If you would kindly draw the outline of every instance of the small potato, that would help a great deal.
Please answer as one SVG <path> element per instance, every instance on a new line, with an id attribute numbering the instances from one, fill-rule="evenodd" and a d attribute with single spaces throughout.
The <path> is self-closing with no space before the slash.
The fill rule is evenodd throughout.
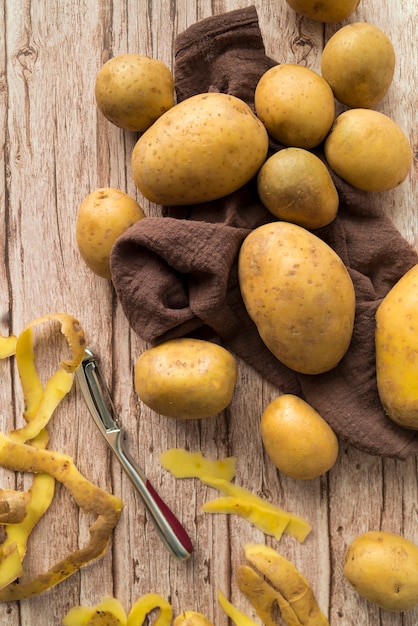
<path id="1" fill-rule="evenodd" d="M 400 535 L 381 531 L 369 531 L 355 538 L 347 549 L 344 560 L 344 574 L 348 581 L 359 594 L 371 602 L 388 611 L 403 612 L 418 605 L 418 546 Z"/>
<path id="2" fill-rule="evenodd" d="M 338 442 L 334 433 L 328 424 L 312 407 L 299 397 L 289 394 L 285 394 L 278 397 L 269 404 L 264 411 L 261 418 L 261 433 L 264 446 L 269 457 L 275 466 L 283 473 L 296 479 L 307 480 L 315 478 L 327 472 L 335 464 L 338 454 Z"/>
<path id="3" fill-rule="evenodd" d="M 224 348 L 212 342 L 188 338 L 180 338 L 171 340 L 143 352 L 138 358 L 135 365 L 135 389 L 140 399 L 150 408 L 164 416 L 183 419 L 197 419 L 210 417 L 224 410 L 232 400 L 237 377 L 237 364 L 235 358 Z"/>
<path id="4" fill-rule="evenodd" d="M 320 228 L 329 224 L 336 217 L 339 204 L 339 196 L 327 167 L 318 157 L 309 151 L 299 148 L 288 148 L 280 150 L 269 157 L 260 169 L 257 180 L 258 192 L 260 199 L 269 211 L 279 219 L 292 222 L 310 230 Z"/>
<path id="5" fill-rule="evenodd" d="M 413 153 L 408 136 L 396 122 L 386 115 L 373 109 L 356 108 L 343 111 L 336 119 L 334 124 L 324 143 L 324 149 L 325 157 L 331 169 L 343 179 L 354 187 L 367 192 L 382 192 L 394 188 L 402 183 L 409 174 L 413 161 Z"/>
<path id="6" fill-rule="evenodd" d="M 376 314 L 376 329 L 375 333 L 377 386 L 381 402 L 386 413 L 394 422 L 405 428 L 418 430 L 418 264 L 407 272 L 394 286 L 389 292 L 378 307 Z"/>
<path id="7" fill-rule="evenodd" d="M 381 101 L 386 94 L 392 82 L 396 59 L 393 44 L 387 35 L 374 25 L 362 22 L 349 24 L 338 30 L 328 41 L 321 56 L 321 72 L 323 77 L 330 85 L 337 100 L 350 108 L 373 108 Z"/>
<path id="8" fill-rule="evenodd" d="M 287 4 L 298 13 L 309 18 L 320 22 L 327 23 L 342 21 L 349 17 L 358 7 L 360 0 L 321 0 L 320 2 L 317 0 L 286 0 Z"/>
<path id="9" fill-rule="evenodd" d="M 109 279 L 111 278 L 110 261 L 111 250 L 116 239 L 126 230 L 135 223 L 145 217 L 143 210 L 134 199 L 119 189 L 113 188 L 99 188 L 89 194 L 82 202 L 78 210 L 76 222 L 76 240 L 80 254 L 87 266 L 98 276 Z"/>
<path id="10" fill-rule="evenodd" d="M 212 622 L 209 621 L 203 614 L 193 611 L 186 611 L 179 616 L 178 615 L 174 621 L 173 626 L 213 626 Z"/>
<path id="11" fill-rule="evenodd" d="M 327 135 L 333 123 L 335 114 L 335 103 L 332 89 L 322 76 L 305 66 L 288 63 L 274 66 L 265 72 L 261 77 L 256 87 L 254 99 L 256 113 L 266 127 L 271 136 L 286 146 L 309 149 L 319 145 Z"/>
<path id="12" fill-rule="evenodd" d="M 256 325 L 262 340 L 277 359 L 295 371 L 307 374 L 319 374 L 330 370 L 338 364 L 348 349 L 353 332 L 355 309 L 355 296 L 354 287 L 349 274 L 341 259 L 330 246 L 308 230 L 289 222 L 274 222 L 257 228 L 248 235 L 241 246 L 238 264 L 239 282 L 244 303 L 249 315 Z"/>
<path id="13" fill-rule="evenodd" d="M 130 131 L 143 132 L 148 128 L 165 112 L 174 106 L 174 80 L 171 70 L 160 60 L 137 54 L 126 53 L 112 58 L 103 65 L 97 75 L 95 87 L 95 96 L 97 105 L 102 114 L 111 122 L 122 129 Z"/>
<path id="14" fill-rule="evenodd" d="M 181 102 L 161 116 L 138 140 L 132 154 L 132 174 L 139 191 L 151 202 L 168 205 L 186 205 L 210 201 L 226 196 L 242 186 L 255 176 L 267 156 L 268 140 L 266 129 L 243 100 L 228 94 L 211 92 L 193 96 Z"/>

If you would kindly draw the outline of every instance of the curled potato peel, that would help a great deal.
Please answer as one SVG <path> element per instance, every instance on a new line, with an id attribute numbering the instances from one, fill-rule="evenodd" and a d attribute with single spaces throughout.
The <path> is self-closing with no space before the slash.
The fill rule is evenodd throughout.
<path id="1" fill-rule="evenodd" d="M 110 596 L 105 596 L 100 603 L 93 607 L 81 606 L 73 607 L 66 615 L 62 621 L 63 626 L 143 626 L 149 614 L 153 611 L 158 610 L 158 614 L 154 622 L 154 626 L 170 626 L 172 621 L 172 608 L 169 602 L 158 593 L 149 593 L 142 596 L 135 602 L 127 616 L 122 604 L 117 599 Z"/>
<path id="2" fill-rule="evenodd" d="M 258 626 L 258 624 L 232 604 L 220 590 L 218 590 L 218 600 L 222 608 L 226 614 L 230 619 L 236 626 Z"/>
<path id="3" fill-rule="evenodd" d="M 79 507 L 86 513 L 91 512 L 96 514 L 97 518 L 90 527 L 90 540 L 87 546 L 72 553 L 60 561 L 45 573 L 37 576 L 27 583 L 13 583 L 4 589 L 0 591 L 0 601 L 16 600 L 36 595 L 42 592 L 68 577 L 87 563 L 103 554 L 107 547 L 111 533 L 118 520 L 123 504 L 118 498 L 97 487 L 90 482 L 78 471 L 71 458 L 67 455 L 53 451 L 37 449 L 29 445 L 12 441 L 9 437 L 0 432 L 0 464 L 9 469 L 22 472 L 46 472 L 63 484 L 74 498 Z"/>
<path id="4" fill-rule="evenodd" d="M 0 601 L 18 600 L 38 594 L 62 581 L 86 564 L 104 553 L 123 506 L 120 499 L 95 486 L 80 473 L 68 455 L 46 449 L 49 437 L 46 428 L 57 407 L 72 388 L 75 371 L 84 357 L 85 341 L 83 329 L 75 318 L 65 313 L 55 313 L 38 318 L 29 323 L 19 336 L 0 337 L 0 359 L 15 355 L 24 398 L 24 426 L 13 431 L 8 435 L 0 432 L 0 465 L 13 471 L 34 473 L 32 484 L 27 492 L 0 490 L 0 523 L 4 524 L 6 538 L 0 546 Z M 38 575 L 26 582 L 16 581 L 23 573 L 22 563 L 25 556 L 29 537 L 35 526 L 48 509 L 53 498 L 56 479 L 63 484 L 83 511 L 96 514 L 96 518 L 90 527 L 90 538 L 86 546 L 69 554 L 44 573 Z M 61 360 L 57 369 L 43 385 L 36 367 L 34 328 L 41 324 L 58 324 L 70 350 L 70 357 Z"/>

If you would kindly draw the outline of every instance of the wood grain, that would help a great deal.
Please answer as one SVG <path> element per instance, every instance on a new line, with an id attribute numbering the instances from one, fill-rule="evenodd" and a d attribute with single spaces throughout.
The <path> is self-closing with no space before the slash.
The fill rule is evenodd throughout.
<path id="1" fill-rule="evenodd" d="M 343 554 L 349 541 L 364 530 L 380 528 L 401 533 L 418 544 L 417 459 L 401 462 L 368 456 L 341 442 L 338 464 L 325 476 L 310 482 L 297 482 L 277 473 L 263 452 L 258 423 L 263 408 L 278 393 L 240 360 L 236 397 L 224 414 L 199 422 L 173 421 L 155 414 L 138 400 L 133 387 L 133 363 L 146 345 L 131 331 L 109 282 L 92 275 L 78 256 L 75 239 L 75 218 L 78 206 L 87 193 L 100 186 L 115 186 L 137 196 L 130 172 L 130 156 L 136 137 L 109 124 L 96 110 L 93 85 L 99 68 L 110 57 L 127 51 L 151 55 L 173 66 L 173 44 L 176 34 L 204 17 L 252 4 L 257 7 L 267 53 L 279 61 L 300 63 L 318 71 L 323 44 L 341 24 L 321 25 L 294 14 L 283 0 L 119 0 L 62 0 L 56 3 L 37 0 L 3 0 L 0 6 L 0 163 L 2 174 L 0 185 L 0 333 L 19 333 L 31 319 L 52 311 L 66 311 L 78 317 L 92 346 L 100 353 L 103 370 L 126 431 L 128 449 L 182 520 L 195 542 L 196 553 L 187 563 L 178 563 L 168 556 L 132 487 L 94 429 L 82 401 L 76 391 L 61 405 L 51 425 L 51 447 L 70 453 L 89 480 L 121 496 L 126 504 L 107 554 L 47 593 L 25 602 L 0 604 L 0 623 L 10 626 L 56 625 L 74 604 L 96 604 L 106 593 L 117 597 L 127 610 L 140 595 L 154 590 L 172 601 L 175 616 L 184 610 L 200 610 L 218 626 L 226 626 L 228 620 L 216 601 L 217 588 L 257 621 L 253 610 L 237 588 L 235 569 L 242 560 L 244 542 L 269 542 L 295 563 L 310 582 L 332 626 L 417 626 L 418 608 L 403 614 L 386 613 L 361 599 L 343 580 Z M 240 518 L 201 513 L 202 503 L 218 494 L 194 479 L 177 481 L 159 466 L 159 454 L 170 447 L 187 447 L 213 458 L 235 454 L 237 461 L 237 483 L 310 520 L 314 531 L 302 546 L 288 537 L 278 544 Z M 417 154 L 418 138 L 416 91 L 418 62 L 415 43 L 418 12 L 416 0 L 364 0 L 349 21 L 367 21 L 380 27 L 391 37 L 398 55 L 393 86 L 378 108 L 394 118 L 405 129 Z M 86 542 L 91 519 L 81 514 L 64 489 L 58 485 L 53 506 L 34 531 L 25 565 L 29 574 L 37 573 L 69 551 Z M 406 238 L 418 248 L 418 218 L 416 208 L 418 176 L 416 158 L 409 178 L 398 188 L 372 199 L 384 207 Z M 5 432 L 22 424 L 23 402 L 13 360 L 0 361 L 0 427 Z M 2 471 L 2 486 L 28 486 L 31 478 Z M 147 215 L 157 215 L 160 209 L 139 198 Z"/>

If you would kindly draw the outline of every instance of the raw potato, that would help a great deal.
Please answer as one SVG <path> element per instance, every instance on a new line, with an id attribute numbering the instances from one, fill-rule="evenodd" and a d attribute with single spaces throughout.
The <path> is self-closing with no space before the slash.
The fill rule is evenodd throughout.
<path id="1" fill-rule="evenodd" d="M 339 196 L 326 165 L 315 155 L 309 151 L 299 148 L 287 148 L 277 152 L 267 159 L 259 171 L 257 182 L 259 198 L 269 211 L 279 219 L 294 223 L 308 229 L 316 229 L 327 225 L 336 217 L 339 203 Z"/>
<path id="2" fill-rule="evenodd" d="M 353 331 L 355 308 L 355 292 L 350 276 L 340 257 L 324 242 L 312 233 L 297 225 L 286 222 L 275 222 L 259 227 L 250 233 L 244 241 L 239 254 L 239 282 L 244 302 L 249 315 L 256 325 L 262 340 L 278 360 L 297 372 L 308 374 L 318 374 L 330 370 L 337 365 L 348 349 Z"/>
<path id="3" fill-rule="evenodd" d="M 376 331 L 375 335 L 376 351 L 376 371 L 378 392 L 384 409 L 388 416 L 396 423 L 405 428 L 418 430 L 418 264 L 405 274 L 388 293 L 378 308 L 376 314 Z"/>
<path id="4" fill-rule="evenodd" d="M 337 31 L 328 41 L 322 53 L 321 60 L 321 74 L 330 85 L 337 100 L 351 108 L 373 108 L 381 101 L 387 92 L 392 82 L 396 59 L 393 44 L 387 35 L 374 25 L 359 22 L 347 25 Z"/>
<path id="5" fill-rule="evenodd" d="M 254 99 L 256 113 L 265 125 L 270 135 L 286 146 L 310 149 L 320 144 L 328 133 L 333 123 L 335 114 L 335 102 L 332 90 L 326 81 L 318 74 L 309 68 L 295 64 L 280 64 L 271 68 L 262 75 L 256 87 Z"/>
<path id="6" fill-rule="evenodd" d="M 268 140 L 266 129 L 244 101 L 231 95 L 211 92 L 190 97 L 178 104 L 160 118 L 139 139 L 132 153 L 132 171 L 134 180 L 141 193 L 153 203 L 169 205 L 185 205 L 210 201 L 228 195 L 242 186 L 255 176 L 267 156 Z"/>
<path id="7" fill-rule="evenodd" d="M 179 616 L 178 615 L 174 621 L 173 626 L 213 626 L 212 622 L 209 621 L 203 614 L 193 611 L 186 611 Z"/>
<path id="8" fill-rule="evenodd" d="M 318 0 L 286 0 L 287 4 L 298 13 L 314 20 L 326 23 L 344 20 L 350 16 L 358 7 L 360 0 L 323 0 L 319 3 Z"/>
<path id="9" fill-rule="evenodd" d="M 296 479 L 307 480 L 315 478 L 325 473 L 335 464 L 338 454 L 338 441 L 333 431 L 324 419 L 307 403 L 299 397 L 289 394 L 285 394 L 278 397 L 269 404 L 264 411 L 261 418 L 261 432 L 263 443 L 268 455 L 275 466 L 283 473 Z"/>
<path id="10" fill-rule="evenodd" d="M 143 132 L 148 128 L 165 112 L 174 106 L 174 80 L 171 70 L 161 61 L 144 55 L 127 53 L 116 56 L 107 61 L 101 68 L 96 78 L 95 91 L 96 102 L 100 111 L 110 122 L 123 129 L 130 131 Z"/>
<path id="11" fill-rule="evenodd" d="M 135 365 L 135 389 L 140 399 L 153 410 L 165 416 L 183 419 L 198 419 L 213 416 L 226 408 L 232 400 L 237 377 L 237 363 L 231 353 L 215 343 L 197 339 L 182 338 L 171 340 L 143 352 L 138 358 Z"/>
<path id="12" fill-rule="evenodd" d="M 111 279 L 110 260 L 111 251 L 114 243 L 121 234 L 136 222 L 145 217 L 143 210 L 133 198 L 119 189 L 113 188 L 99 188 L 87 195 L 78 209 L 76 224 L 76 238 L 79 251 L 84 261 L 91 270 L 99 276 L 107 279 Z"/>
<path id="13" fill-rule="evenodd" d="M 349 546 L 346 552 L 344 562 L 344 574 L 348 581 L 360 595 L 382 608 L 386 610 L 400 612 L 406 611 L 418 605 L 418 546 L 398 534 L 380 531 L 369 531 L 355 538 Z"/>
<path id="14" fill-rule="evenodd" d="M 368 109 L 357 108 L 344 111 L 338 116 L 333 127 L 324 144 L 325 157 L 332 170 L 351 185 L 361 190 L 371 192 L 380 192 L 388 190 L 397 186 L 405 180 L 411 168 L 413 155 L 409 140 L 405 133 L 391 118 L 380 112 Z"/>

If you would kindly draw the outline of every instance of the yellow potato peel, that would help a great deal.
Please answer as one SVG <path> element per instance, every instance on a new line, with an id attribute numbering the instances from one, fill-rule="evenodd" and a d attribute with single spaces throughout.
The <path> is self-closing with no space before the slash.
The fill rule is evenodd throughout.
<path id="1" fill-rule="evenodd" d="M 235 484 L 231 482 L 235 475 L 235 457 L 213 460 L 205 458 L 200 452 L 192 453 L 184 449 L 171 448 L 160 455 L 160 464 L 177 478 L 197 477 L 205 484 L 220 491 L 224 497 L 207 502 L 202 506 L 202 511 L 212 513 L 236 514 L 249 521 L 265 533 L 274 536 L 278 541 L 284 532 L 303 543 L 312 529 L 311 525 L 300 517 L 283 510 L 241 486 Z"/>
<path id="2" fill-rule="evenodd" d="M 14 335 L 6 336 L 0 335 L 0 359 L 7 358 L 14 355 L 16 350 L 16 345 L 17 337 Z"/>
<path id="3" fill-rule="evenodd" d="M 329 622 L 318 606 L 311 587 L 306 579 L 293 564 L 272 548 L 263 544 L 246 544 L 245 549 L 245 556 L 255 570 L 245 564 L 238 568 L 238 584 L 240 589 L 252 603 L 260 618 L 266 626 L 277 626 L 277 619 L 275 613 L 279 607 L 287 626 L 329 626 Z"/>
<path id="4" fill-rule="evenodd" d="M 63 626 L 127 626 L 127 618 L 126 613 L 121 603 L 116 599 L 110 596 L 105 596 L 102 601 L 93 607 L 81 606 L 72 607 L 62 620 Z"/>
<path id="5" fill-rule="evenodd" d="M 229 457 L 213 460 L 204 457 L 200 451 L 195 452 L 191 452 L 184 449 L 170 448 L 162 453 L 159 458 L 161 465 L 177 478 L 184 478 L 210 476 L 214 478 L 231 481 L 235 476 L 235 457 Z"/>
<path id="6" fill-rule="evenodd" d="M 21 576 L 23 571 L 21 558 L 18 550 L 16 544 L 11 544 L 7 546 L 2 546 L 0 549 L 0 590 L 7 586 Z"/>
<path id="7" fill-rule="evenodd" d="M 220 590 L 218 590 L 218 600 L 222 608 L 226 614 L 232 621 L 237 626 L 257 626 L 259 625 L 255 622 L 248 616 L 232 604 Z"/>
<path id="8" fill-rule="evenodd" d="M 22 493 L 11 490 L 0 490 L 0 513 L 5 512 L 1 521 L 5 526 L 6 538 L 0 546 L 0 601 L 18 600 L 38 594 L 60 582 L 89 562 L 104 553 L 123 506 L 120 499 L 95 486 L 78 471 L 71 457 L 61 453 L 47 450 L 48 438 L 46 427 L 55 410 L 73 386 L 74 372 L 81 362 L 85 353 L 85 342 L 84 333 L 78 321 L 67 313 L 55 313 L 38 318 L 29 323 L 19 336 L 0 337 L 0 358 L 15 355 L 24 398 L 25 409 L 23 415 L 26 425 L 6 435 L 0 432 L 0 465 L 13 471 L 35 473 L 30 490 Z M 84 512 L 95 513 L 97 517 L 90 527 L 90 538 L 87 546 L 71 553 L 43 573 L 26 582 L 16 581 L 23 573 L 22 562 L 26 553 L 28 539 L 34 527 L 47 510 L 52 500 L 56 479 L 64 485 Z M 66 340 L 71 353 L 69 358 L 61 360 L 58 368 L 43 386 L 36 367 L 33 330 L 36 325 L 58 322 L 60 329 Z"/>
<path id="9" fill-rule="evenodd" d="M 260 528 L 264 533 L 274 536 L 278 541 L 284 533 L 288 534 L 303 543 L 312 529 L 309 523 L 300 517 L 283 510 L 243 487 L 227 481 L 210 477 L 202 477 L 202 483 L 220 491 L 227 498 L 220 498 L 204 504 L 202 509 L 212 513 L 220 512 L 235 513 L 244 517 Z"/>
<path id="10" fill-rule="evenodd" d="M 105 596 L 101 602 L 94 607 L 78 606 L 71 608 L 62 621 L 63 626 L 142 626 L 151 612 L 155 610 L 160 610 L 153 624 L 156 626 L 170 626 L 172 621 L 172 608 L 169 602 L 158 593 L 149 593 L 142 596 L 135 602 L 127 616 L 122 604 L 116 599 L 110 596 Z"/>
<path id="11" fill-rule="evenodd" d="M 158 609 L 159 612 L 154 622 L 153 621 L 154 626 L 170 626 L 172 621 L 172 608 L 169 602 L 159 594 L 155 593 L 148 593 L 138 599 L 132 607 L 128 617 L 127 626 L 142 626 L 145 622 L 147 616 L 154 610 Z"/>
<path id="12" fill-rule="evenodd" d="M 0 591 L 0 601 L 6 601 L 20 599 L 38 594 L 68 577 L 87 563 L 103 554 L 107 547 L 111 533 L 118 520 L 123 504 L 121 500 L 99 488 L 86 479 L 78 470 L 70 456 L 54 451 L 37 449 L 32 446 L 14 441 L 0 432 L 0 464 L 6 468 L 21 472 L 45 472 L 64 485 L 84 513 L 91 512 L 96 514 L 97 518 L 90 527 L 90 541 L 86 547 L 73 552 L 55 565 L 45 573 L 38 576 L 26 583 L 12 584 Z"/>

